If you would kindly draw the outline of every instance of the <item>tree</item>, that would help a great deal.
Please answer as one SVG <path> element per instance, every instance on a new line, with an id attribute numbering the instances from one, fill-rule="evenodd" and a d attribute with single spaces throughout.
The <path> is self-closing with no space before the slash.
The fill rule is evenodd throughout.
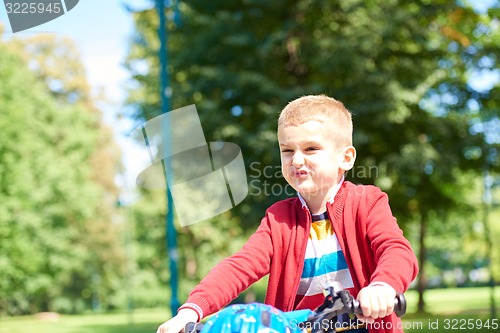
<path id="1" fill-rule="evenodd" d="M 82 74 L 81 65 L 65 45 L 49 38 L 49 40 L 10 41 L 0 44 L 2 51 L 0 57 L 0 107 L 2 114 L 0 125 L 0 175 L 2 206 L 0 217 L 1 261 L 2 278 L 0 282 L 0 313 L 21 313 L 52 310 L 61 311 L 77 311 L 91 306 L 91 299 L 99 294 L 104 305 L 113 305 L 111 298 L 118 291 L 122 272 L 123 254 L 119 244 L 121 235 L 119 228 L 111 222 L 118 193 L 113 181 L 116 167 L 118 157 L 111 143 L 110 132 L 102 126 L 100 114 L 93 104 L 84 79 L 51 73 L 60 63 L 71 64 L 80 69 L 73 72 L 75 76 Z M 27 54 L 28 45 L 36 50 L 36 42 L 45 53 Z M 51 85 L 51 75 L 61 84 Z M 64 52 L 49 52 L 59 48 Z M 27 69 L 31 59 L 33 68 Z M 81 84 L 67 85 L 70 81 Z M 30 89 L 26 89 L 28 81 Z"/>
<path id="2" fill-rule="evenodd" d="M 458 181 L 465 170 L 479 171 L 486 162 L 486 151 L 498 151 L 498 144 L 489 140 L 486 132 L 473 130 L 476 123 L 498 121 L 498 85 L 480 92 L 470 84 L 470 75 L 478 69 L 493 71 L 497 66 L 498 30 L 492 19 L 499 9 L 493 7 L 488 14 L 477 13 L 469 6 L 450 0 L 428 2 L 351 0 L 347 1 L 210 1 L 188 0 L 180 3 L 182 26 L 170 25 L 170 70 L 174 107 L 196 103 L 207 139 L 235 142 L 240 145 L 256 189 L 244 202 L 230 213 L 242 217 L 244 230 L 252 230 L 270 203 L 287 195 L 285 184 L 279 178 L 279 155 L 275 143 L 276 118 L 281 108 L 291 99 L 310 93 L 325 93 L 342 100 L 354 114 L 355 142 L 359 155 L 357 166 L 348 176 L 356 182 L 375 183 L 389 193 L 394 212 L 404 229 L 415 222 L 421 226 L 419 245 L 421 268 L 426 266 L 425 243 L 429 214 L 448 212 L 463 206 L 468 201 Z M 145 121 L 158 114 L 158 70 L 156 29 L 158 25 L 153 9 L 135 13 L 136 29 L 128 63 L 135 84 L 128 101 L 135 111 L 131 116 Z M 418 284 L 421 296 L 420 311 L 424 308 L 425 268 Z M 264 192 L 264 184 L 280 185 L 279 193 Z"/>

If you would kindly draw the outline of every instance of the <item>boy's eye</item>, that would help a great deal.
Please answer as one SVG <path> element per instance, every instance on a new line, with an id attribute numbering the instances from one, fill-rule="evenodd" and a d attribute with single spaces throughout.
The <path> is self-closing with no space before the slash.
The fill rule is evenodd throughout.
<path id="1" fill-rule="evenodd" d="M 291 149 L 282 149 L 282 153 L 286 153 L 293 152 Z"/>
<path id="2" fill-rule="evenodd" d="M 318 147 L 310 147 L 306 148 L 306 151 L 315 151 L 319 149 Z"/>

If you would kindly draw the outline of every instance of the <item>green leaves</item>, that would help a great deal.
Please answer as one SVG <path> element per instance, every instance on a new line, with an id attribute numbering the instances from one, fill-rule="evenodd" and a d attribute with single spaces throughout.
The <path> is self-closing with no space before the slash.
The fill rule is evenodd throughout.
<path id="1" fill-rule="evenodd" d="M 286 196 L 286 191 L 262 195 L 265 184 L 284 187 L 284 183 L 273 171 L 270 176 L 262 170 L 279 169 L 280 163 L 275 134 L 278 113 L 290 100 L 305 94 L 324 93 L 342 101 L 353 113 L 355 146 L 359 152 L 355 171 L 347 177 L 357 183 L 375 183 L 388 192 L 393 210 L 400 224 L 407 230 L 420 221 L 440 223 L 438 216 L 448 213 L 463 216 L 474 207 L 469 196 L 478 196 L 464 179 L 479 179 L 484 165 L 498 173 L 498 157 L 499 81 L 492 81 L 486 90 L 471 81 L 479 69 L 498 74 L 499 31 L 494 8 L 486 15 L 453 0 L 423 1 L 350 0 L 346 1 L 210 1 L 187 0 L 180 2 L 183 26 L 168 25 L 169 61 L 173 108 L 196 103 L 207 140 L 224 140 L 237 143 L 242 149 L 252 189 L 263 189 L 250 194 L 243 203 L 231 211 L 231 217 L 242 221 L 232 229 L 254 230 L 268 205 Z M 135 119 L 146 120 L 159 114 L 156 14 L 152 9 L 135 14 L 137 29 L 128 59 L 132 77 L 135 81 L 129 100 Z M 214 230 L 225 231 L 227 218 L 221 217 L 203 234 L 184 234 L 187 262 L 194 256 L 191 245 L 209 237 L 215 249 L 218 240 Z M 466 225 L 473 223 L 473 218 L 467 214 Z M 141 62 L 141 71 L 132 65 Z"/>
<path id="2" fill-rule="evenodd" d="M 121 236 L 109 221 L 113 208 L 105 200 L 114 196 L 95 176 L 103 172 L 99 165 L 91 164 L 95 154 L 109 144 L 99 145 L 105 133 L 98 123 L 95 109 L 91 105 L 91 101 L 83 88 L 63 84 L 61 89 L 56 92 L 50 89 L 48 81 L 55 76 L 46 65 L 50 63 L 56 68 L 61 59 L 48 60 L 56 46 L 49 43 L 44 46 L 44 54 L 39 54 L 36 74 L 28 68 L 26 59 L 31 58 L 16 40 L 0 44 L 0 203 L 0 300 L 0 313 L 14 314 L 38 311 L 74 311 L 84 289 L 90 289 L 95 295 L 98 291 L 92 281 L 93 275 L 99 275 L 104 281 L 99 288 L 108 288 L 106 293 L 113 294 L 113 287 L 105 281 L 119 276 L 122 261 L 117 246 Z M 67 98 L 76 91 L 86 98 L 69 103 Z M 60 308 L 53 304 L 70 304 L 74 307 Z M 61 57 L 67 56 L 65 63 L 70 63 L 71 54 L 65 53 Z M 30 46 L 36 49 L 37 41 L 31 41 Z M 106 271 L 106 266 L 113 267 L 112 271 Z M 104 163 L 109 157 L 101 155 Z"/>

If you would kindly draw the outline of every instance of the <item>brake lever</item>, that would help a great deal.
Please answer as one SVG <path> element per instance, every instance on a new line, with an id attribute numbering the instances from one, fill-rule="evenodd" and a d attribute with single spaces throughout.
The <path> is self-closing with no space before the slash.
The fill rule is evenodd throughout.
<path id="1" fill-rule="evenodd" d="M 348 313 L 349 309 L 353 308 L 352 297 L 349 292 L 345 290 L 339 291 L 333 291 L 327 294 L 324 301 L 322 305 L 317 308 L 312 315 L 308 318 L 307 322 L 313 322 L 319 319 L 323 320 L 326 319 L 330 320 L 331 319 L 338 316 L 343 313 Z"/>

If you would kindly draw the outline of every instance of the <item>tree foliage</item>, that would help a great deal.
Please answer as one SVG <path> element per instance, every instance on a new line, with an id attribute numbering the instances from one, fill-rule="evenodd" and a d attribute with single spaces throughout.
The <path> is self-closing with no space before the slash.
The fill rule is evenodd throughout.
<path id="1" fill-rule="evenodd" d="M 374 183 L 389 193 L 394 213 L 404 228 L 419 222 L 421 238 L 414 243 L 415 248 L 425 250 L 427 224 L 444 222 L 436 217 L 471 208 L 468 196 L 472 193 L 462 180 L 464 172 L 472 171 L 478 178 L 485 166 L 498 173 L 498 155 L 499 89 L 498 80 L 486 88 L 477 88 L 471 79 L 478 73 L 498 73 L 499 28 L 494 18 L 498 16 L 498 5 L 485 13 L 478 12 L 466 3 L 449 0 L 430 1 L 362 0 L 332 1 L 262 1 L 258 0 L 214 1 L 187 0 L 180 3 L 181 25 L 169 20 L 169 70 L 174 108 L 196 103 L 207 139 L 235 142 L 242 147 L 251 188 L 249 197 L 230 213 L 240 218 L 242 230 L 253 230 L 269 204 L 287 195 L 283 181 L 279 177 L 279 158 L 275 132 L 278 113 L 287 102 L 301 95 L 323 93 L 341 100 L 353 112 L 355 130 L 354 139 L 359 155 L 356 168 L 347 176 L 356 182 Z M 127 63 L 133 79 L 129 101 L 136 119 L 147 120 L 159 114 L 158 20 L 156 12 L 152 9 L 135 13 L 136 31 Z M 420 255 L 422 262 L 426 259 L 424 250 Z M 212 234 L 219 226 L 214 221 Z M 174 8 L 167 10 L 172 19 Z"/>
<path id="2" fill-rule="evenodd" d="M 0 43 L 0 203 L 0 296 L 0 313 L 12 314 L 45 311 L 77 312 L 92 306 L 92 298 L 107 306 L 113 306 L 112 298 L 118 290 L 123 271 L 123 254 L 120 245 L 120 230 L 112 221 L 117 194 L 116 186 L 112 182 L 117 169 L 117 155 L 111 141 L 110 132 L 101 125 L 100 113 L 93 105 L 81 65 L 71 44 L 47 38 L 28 40 L 13 40 Z M 74 67 L 75 71 L 57 71 L 60 64 Z"/>

